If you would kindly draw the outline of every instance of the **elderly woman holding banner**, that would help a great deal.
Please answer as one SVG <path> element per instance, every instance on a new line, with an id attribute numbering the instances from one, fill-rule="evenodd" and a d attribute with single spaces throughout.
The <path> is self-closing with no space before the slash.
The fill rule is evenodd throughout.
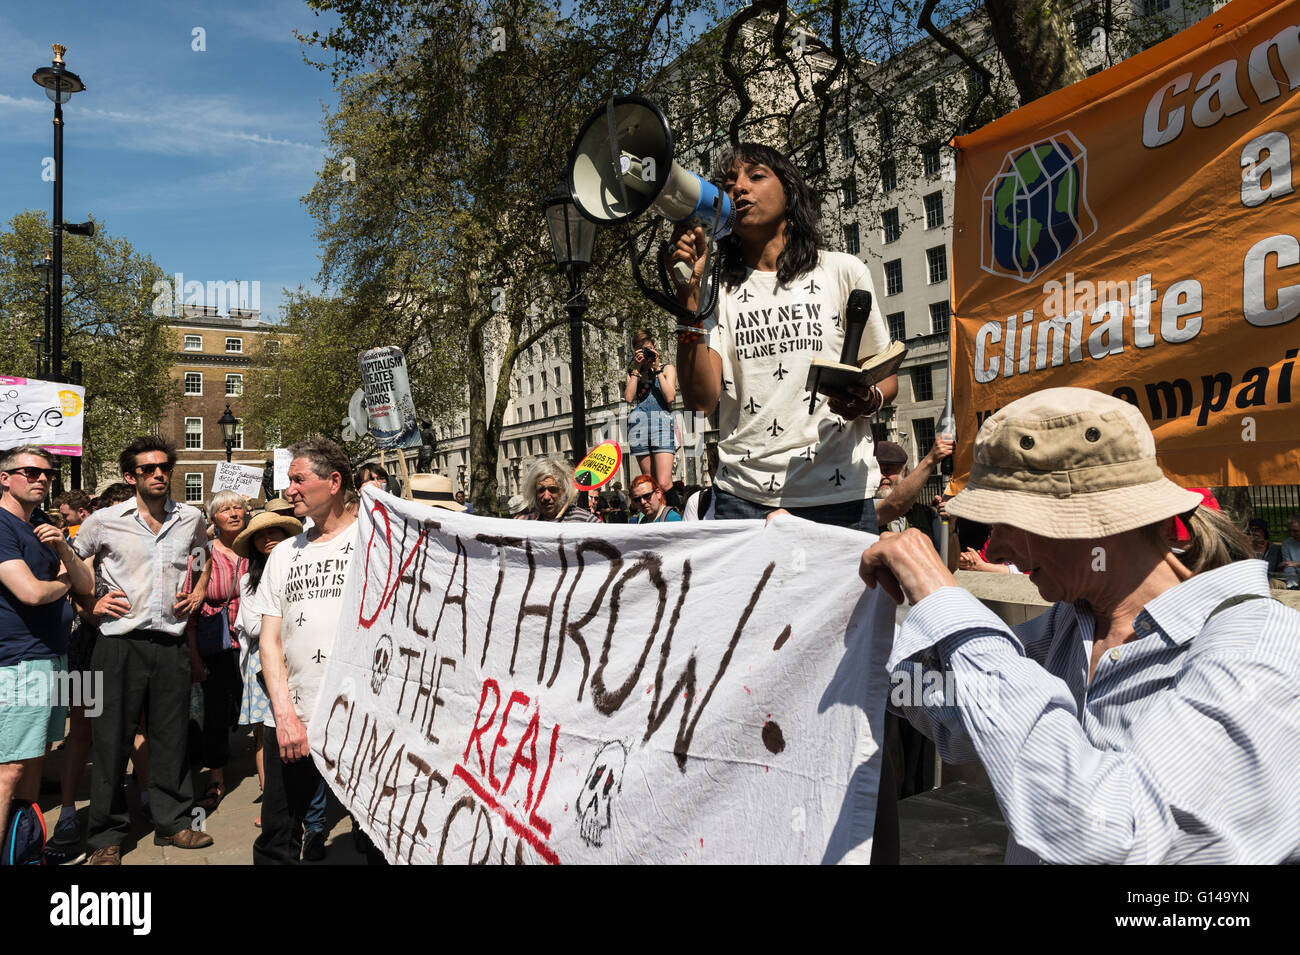
<path id="1" fill-rule="evenodd" d="M 947 506 L 951 513 L 992 525 L 990 556 L 1022 567 L 1053 607 L 1013 629 L 959 587 L 923 533 L 886 534 L 863 554 L 860 571 L 867 584 L 913 604 L 890 657 L 897 687 L 954 686 L 952 699 L 930 688 L 905 701 L 904 715 L 937 743 L 946 760 L 977 757 L 989 773 L 1010 833 L 1008 863 L 1275 863 L 1300 860 L 1300 612 L 1270 599 L 1265 565 L 1226 517 L 1200 506 L 1202 498 L 1171 483 L 1158 467 L 1153 436 L 1136 407 L 1085 389 L 1055 388 L 1015 401 L 987 419 L 976 438 L 970 482 Z M 1177 557 L 1162 537 L 1163 522 L 1177 514 L 1189 526 L 1192 541 Z M 920 668 L 949 670 L 942 681 L 921 678 Z"/>

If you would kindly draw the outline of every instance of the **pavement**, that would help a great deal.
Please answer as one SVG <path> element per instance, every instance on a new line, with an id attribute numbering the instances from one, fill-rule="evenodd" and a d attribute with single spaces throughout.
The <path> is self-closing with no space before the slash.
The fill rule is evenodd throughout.
<path id="1" fill-rule="evenodd" d="M 122 865 L 253 865 L 252 844 L 261 830 L 253 825 L 261 811 L 261 795 L 255 767 L 252 728 L 241 727 L 239 733 L 232 734 L 231 757 L 225 773 L 226 795 L 216 810 L 205 818 L 204 828 L 215 840 L 209 848 L 189 850 L 154 845 L 152 828 L 140 816 L 137 789 L 133 778 L 128 775 L 127 800 L 132 816 L 132 831 L 123 844 Z M 327 814 L 329 831 L 325 859 L 315 865 L 365 865 L 364 857 L 354 848 L 349 817 L 333 804 Z M 60 803 L 59 784 L 63 753 L 61 745 L 46 760 L 40 803 L 51 832 L 58 817 Z M 90 770 L 89 764 L 83 773 L 77 795 L 78 820 L 84 837 L 88 817 Z M 206 787 L 206 772 L 201 772 L 196 782 L 196 792 L 201 794 Z"/>

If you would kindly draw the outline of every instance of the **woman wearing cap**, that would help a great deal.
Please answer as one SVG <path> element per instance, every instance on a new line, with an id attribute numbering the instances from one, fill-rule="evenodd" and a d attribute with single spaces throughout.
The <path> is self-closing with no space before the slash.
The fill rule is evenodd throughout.
<path id="1" fill-rule="evenodd" d="M 937 664 L 953 672 L 956 700 L 910 700 L 904 715 L 937 742 L 946 760 L 978 758 L 988 772 L 1010 831 L 1008 863 L 1296 862 L 1300 856 L 1300 614 L 1270 599 L 1265 567 L 1229 520 L 1162 476 L 1153 438 L 1139 410 L 1123 401 L 1084 389 L 1056 387 L 1015 401 L 987 419 L 976 437 L 972 471 L 965 489 L 948 503 L 950 513 L 993 525 L 990 556 L 1015 561 L 1054 605 L 1034 620 L 1011 628 L 957 586 L 922 533 L 887 534 L 862 556 L 863 580 L 913 604 L 888 663 L 904 686 L 936 685 L 910 670 Z M 1191 538 L 1181 556 L 1173 554 L 1162 533 L 1165 521 L 1176 514 L 1187 524 Z"/>
<path id="2" fill-rule="evenodd" d="M 239 725 L 253 725 L 255 740 L 255 759 L 260 789 L 264 787 L 263 724 L 274 725 L 273 715 L 263 682 L 259 678 L 262 670 L 259 643 L 262 614 L 244 609 L 253 603 L 245 599 L 235 620 L 234 629 L 240 641 L 241 653 L 240 663 L 243 676 L 243 692 L 240 709 Z M 232 550 L 246 561 L 246 571 L 240 580 L 239 591 L 245 598 L 251 597 L 259 586 L 269 555 L 277 544 L 302 532 L 302 522 L 289 515 L 264 512 L 257 515 L 234 540 Z M 260 816 L 254 824 L 260 826 Z"/>

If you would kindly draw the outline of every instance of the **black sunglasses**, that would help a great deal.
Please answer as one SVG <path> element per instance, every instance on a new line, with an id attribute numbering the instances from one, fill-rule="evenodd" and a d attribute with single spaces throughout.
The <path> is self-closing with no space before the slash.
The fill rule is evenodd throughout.
<path id="1" fill-rule="evenodd" d="M 652 491 L 640 496 L 634 495 L 631 500 L 636 504 L 649 499 L 653 496 L 654 492 Z"/>
<path id="2" fill-rule="evenodd" d="M 52 482 L 60 473 L 58 469 L 50 468 L 40 468 L 32 466 L 26 466 L 24 467 L 12 468 L 5 472 L 9 474 L 20 474 L 30 483 L 35 483 L 43 476 Z"/>
<path id="3" fill-rule="evenodd" d="M 147 476 L 153 474 L 156 470 L 164 474 L 170 474 L 173 469 L 173 465 L 169 463 L 162 463 L 160 464 L 147 464 L 138 466 L 133 470 L 141 476 Z"/>

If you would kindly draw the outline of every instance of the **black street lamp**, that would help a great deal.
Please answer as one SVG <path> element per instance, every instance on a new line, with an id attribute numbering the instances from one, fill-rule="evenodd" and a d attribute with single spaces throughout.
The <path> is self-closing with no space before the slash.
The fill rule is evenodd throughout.
<path id="1" fill-rule="evenodd" d="M 54 55 L 51 67 L 40 67 L 33 75 L 33 81 L 44 88 L 49 99 L 54 102 L 54 219 L 52 229 L 52 321 L 47 347 L 51 381 L 62 382 L 62 305 L 61 288 L 63 271 L 62 262 L 62 236 L 64 231 L 80 235 L 91 236 L 95 233 L 93 223 L 63 224 L 63 123 L 62 104 L 67 102 L 73 94 L 87 89 L 80 77 L 65 68 L 63 56 L 67 48 L 60 44 L 52 44 Z"/>
<path id="2" fill-rule="evenodd" d="M 580 461 L 586 451 L 585 402 L 583 366 L 582 321 L 588 306 L 587 298 L 581 290 L 582 274 L 590 265 L 597 226 L 579 213 L 566 184 L 560 184 L 545 202 L 545 214 L 557 265 L 568 280 L 570 295 L 564 306 L 569 317 L 572 427 L 572 450 L 574 463 Z"/>
<path id="3" fill-rule="evenodd" d="M 43 380 L 51 372 L 47 357 L 52 328 L 52 318 L 51 309 L 52 305 L 51 286 L 53 275 L 53 250 L 47 249 L 42 260 L 33 265 L 33 269 L 41 275 L 43 294 L 43 315 L 44 323 L 42 336 L 34 340 L 38 350 L 38 368 L 37 377 Z"/>
<path id="4" fill-rule="evenodd" d="M 232 413 L 229 403 L 227 403 L 223 414 L 218 423 L 221 428 L 226 454 L 227 464 L 231 461 L 238 426 L 240 422 Z"/>

